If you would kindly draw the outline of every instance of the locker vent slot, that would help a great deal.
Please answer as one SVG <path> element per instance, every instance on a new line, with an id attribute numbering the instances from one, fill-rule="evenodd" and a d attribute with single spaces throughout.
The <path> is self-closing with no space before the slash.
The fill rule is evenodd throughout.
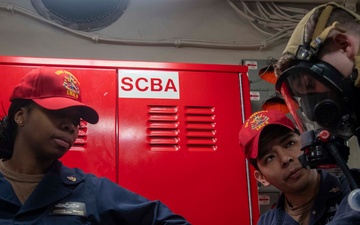
<path id="1" fill-rule="evenodd" d="M 215 151 L 217 148 L 216 142 L 217 144 L 216 132 L 215 125 L 216 127 L 215 116 L 215 107 L 193 106 L 186 106 L 185 109 L 186 127 L 187 147 L 189 151 Z"/>
<path id="2" fill-rule="evenodd" d="M 87 122 L 82 120 L 81 119 L 80 123 L 78 136 L 73 145 L 70 149 L 70 151 L 85 151 L 87 142 Z"/>
<path id="3" fill-rule="evenodd" d="M 159 106 L 151 105 L 147 107 L 149 108 L 148 115 L 148 120 L 147 139 L 149 146 L 150 151 L 175 151 L 179 150 L 179 133 L 178 110 L 178 106 Z"/>

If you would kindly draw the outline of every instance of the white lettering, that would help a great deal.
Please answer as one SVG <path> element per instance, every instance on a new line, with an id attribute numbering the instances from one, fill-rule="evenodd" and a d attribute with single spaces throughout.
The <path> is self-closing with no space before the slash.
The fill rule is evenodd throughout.
<path id="1" fill-rule="evenodd" d="M 118 72 L 119 90 L 118 94 L 119 98 L 146 98 L 169 99 L 179 99 L 179 76 L 178 72 L 168 71 L 161 71 L 139 70 L 119 70 Z"/>

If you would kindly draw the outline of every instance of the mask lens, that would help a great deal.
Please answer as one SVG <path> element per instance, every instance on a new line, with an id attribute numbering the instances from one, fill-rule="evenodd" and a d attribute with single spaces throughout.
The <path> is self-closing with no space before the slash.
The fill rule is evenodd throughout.
<path id="1" fill-rule="evenodd" d="M 326 129 L 334 135 L 349 138 L 353 135 L 354 124 L 350 114 L 349 107 L 344 101 L 343 93 L 339 87 L 343 77 L 337 71 L 332 68 L 327 68 L 325 63 L 314 64 L 306 62 L 301 63 L 285 71 L 278 79 L 276 85 L 276 90 L 281 93 L 298 127 L 301 132 L 319 129 Z M 334 76 L 338 79 L 331 80 Z"/>

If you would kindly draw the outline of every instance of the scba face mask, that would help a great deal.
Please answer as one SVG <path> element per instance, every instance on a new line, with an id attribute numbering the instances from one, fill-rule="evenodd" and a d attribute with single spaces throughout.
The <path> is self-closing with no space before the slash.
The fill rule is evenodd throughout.
<path id="1" fill-rule="evenodd" d="M 346 78 L 341 74 L 331 65 L 322 61 L 317 60 L 308 62 L 302 60 L 296 65 L 284 71 L 277 81 L 275 89 L 281 93 L 291 113 L 301 132 L 312 130 L 318 130 L 325 129 L 335 136 L 349 139 L 354 133 L 357 123 L 355 112 L 356 105 L 353 104 L 354 90 L 354 82 L 351 78 Z"/>
<path id="2" fill-rule="evenodd" d="M 359 53 L 354 58 L 354 68 L 353 73 L 347 78 L 342 75 L 338 70 L 331 65 L 318 59 L 318 53 L 327 39 L 334 34 L 347 32 L 338 21 L 334 21 L 331 25 L 328 25 L 330 17 L 335 10 L 347 13 L 347 18 L 353 18 L 357 24 L 360 20 L 360 16 L 343 6 L 333 3 L 328 3 L 315 8 L 306 15 L 299 23 L 289 41 L 283 53 L 289 53 L 295 56 L 297 64 L 284 71 L 277 80 L 276 87 L 277 91 L 281 93 L 301 132 L 326 129 L 333 135 L 347 139 L 354 135 L 358 124 L 357 118 L 360 114 L 359 105 L 357 101 L 360 97 L 359 91 L 360 81 L 359 71 L 360 66 Z M 315 24 L 313 30 L 308 28 Z M 337 19 L 332 17 L 332 20 Z"/>

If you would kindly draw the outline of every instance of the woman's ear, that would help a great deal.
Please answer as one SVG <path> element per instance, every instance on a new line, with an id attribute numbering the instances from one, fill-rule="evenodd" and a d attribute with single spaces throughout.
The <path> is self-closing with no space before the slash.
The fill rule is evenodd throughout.
<path id="1" fill-rule="evenodd" d="M 257 170 L 254 172 L 254 176 L 256 179 L 258 181 L 266 187 L 271 185 L 270 184 L 267 180 L 259 170 Z"/>
<path id="2" fill-rule="evenodd" d="M 23 126 L 24 124 L 24 108 L 19 109 L 15 114 L 14 119 L 14 120 L 17 124 L 19 126 Z"/>

